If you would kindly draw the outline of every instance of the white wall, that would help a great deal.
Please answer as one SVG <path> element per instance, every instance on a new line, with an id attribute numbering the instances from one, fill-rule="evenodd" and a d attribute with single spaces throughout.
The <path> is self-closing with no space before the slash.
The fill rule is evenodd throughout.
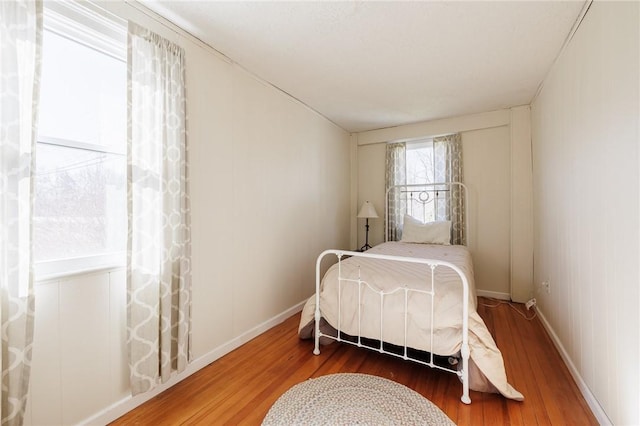
<path id="1" fill-rule="evenodd" d="M 531 218 L 518 216 L 520 222 L 513 224 L 512 193 L 529 200 L 531 196 L 531 181 L 523 178 L 514 184 L 512 178 L 512 163 L 522 163 L 521 157 L 528 155 L 530 146 L 528 108 L 524 107 L 525 116 L 512 123 L 513 111 L 504 110 L 402 126 L 357 134 L 358 142 L 357 158 L 358 172 L 357 198 L 351 201 L 360 206 L 364 200 L 372 200 L 381 218 L 370 220 L 369 242 L 373 245 L 384 241 L 385 165 L 385 146 L 388 141 L 407 140 L 461 131 L 463 146 L 464 181 L 469 189 L 470 215 L 469 246 L 474 262 L 476 285 L 482 295 L 523 301 L 532 295 L 532 274 L 531 261 L 533 252 L 532 241 L 522 236 L 531 234 Z M 351 242 L 354 249 L 364 244 L 364 220 L 360 219 L 358 223 L 357 240 Z M 517 299 L 512 291 L 512 276 L 515 272 L 519 278 L 515 286 L 521 296 Z M 518 176 L 530 176 L 531 168 L 521 167 L 518 171 Z M 519 263 L 511 264 L 512 253 L 517 248 Z M 522 108 L 514 108 L 520 117 Z M 518 150 L 512 153 L 512 146 L 519 146 Z"/>
<path id="2" fill-rule="evenodd" d="M 126 294 L 125 271 L 121 268 L 115 270 L 98 272 L 37 283 L 35 295 L 36 299 L 34 341 L 30 389 L 25 424 L 42 425 L 63 425 L 75 424 L 129 395 L 125 326 L 126 316 Z"/>
<path id="3" fill-rule="evenodd" d="M 179 30 L 175 31 L 140 10 L 136 3 L 113 2 L 102 5 L 122 18 L 134 20 L 183 46 L 186 50 L 188 134 L 190 147 L 193 254 L 193 298 L 192 315 L 194 360 L 190 372 L 205 365 L 268 326 L 284 312 L 289 312 L 313 293 L 315 257 L 325 248 L 348 248 L 350 232 L 350 135 L 282 92 L 263 82 L 208 47 Z M 123 270 L 91 274 L 38 284 L 33 369 L 27 424 L 73 424 L 89 419 L 94 423 L 103 423 L 143 400 L 131 401 L 128 395 L 125 330 L 125 283 Z"/>
<path id="4" fill-rule="evenodd" d="M 609 420 L 616 424 L 639 424 L 640 379 L 639 296 L 640 279 L 639 272 L 639 117 L 640 113 L 639 74 L 640 4 L 636 2 L 594 2 L 571 41 L 545 80 L 542 91 L 532 105 L 532 121 L 534 176 L 535 259 L 535 283 L 550 279 L 550 295 L 543 291 L 537 293 L 540 310 L 580 385 L 589 397 L 602 423 Z"/>

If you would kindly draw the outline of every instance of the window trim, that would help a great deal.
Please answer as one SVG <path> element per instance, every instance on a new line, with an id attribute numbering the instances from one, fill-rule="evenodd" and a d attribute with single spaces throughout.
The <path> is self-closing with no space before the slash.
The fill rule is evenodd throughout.
<path id="1" fill-rule="evenodd" d="M 82 4 L 76 2 L 61 1 L 57 2 L 44 2 L 44 29 L 112 57 L 126 63 L 127 52 L 120 47 L 127 44 L 127 22 L 97 6 L 87 2 Z"/>
<path id="2" fill-rule="evenodd" d="M 405 146 L 406 146 L 405 150 L 414 150 L 423 149 L 433 145 L 433 138 L 423 138 L 425 139 L 421 139 L 413 141 L 407 142 Z"/>

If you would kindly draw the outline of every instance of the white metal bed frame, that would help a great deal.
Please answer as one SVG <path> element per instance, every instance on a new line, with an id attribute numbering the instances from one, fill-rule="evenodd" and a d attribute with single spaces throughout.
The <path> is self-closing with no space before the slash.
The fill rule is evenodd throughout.
<path id="1" fill-rule="evenodd" d="M 469 396 L 469 367 L 468 363 L 470 353 L 468 339 L 469 282 L 463 271 L 455 265 L 449 262 L 433 259 L 427 259 L 339 250 L 326 250 L 317 257 L 316 265 L 315 322 L 315 345 L 313 354 L 320 355 L 320 338 L 324 337 L 357 346 L 366 348 L 438 369 L 457 374 L 462 381 L 463 389 L 461 401 L 466 404 L 470 404 L 471 400 Z M 462 360 L 462 368 L 456 371 L 442 367 L 434 363 L 434 353 L 429 351 L 429 361 L 410 356 L 408 352 L 407 337 L 408 302 L 410 293 L 418 293 L 425 294 L 431 297 L 431 324 L 434 325 L 435 281 L 435 271 L 437 267 L 450 268 L 460 277 L 462 288 L 462 344 L 460 352 Z M 429 265 L 431 271 L 430 278 L 426 277 L 428 290 L 399 287 L 387 292 L 379 290 L 361 279 L 360 268 L 358 268 L 358 279 L 342 277 L 342 261 L 344 256 L 351 257 L 359 257 Z M 338 259 L 338 319 L 336 335 L 323 334 L 320 329 L 321 311 L 320 302 L 321 264 L 326 255 L 336 255 Z M 388 351 L 384 348 L 383 326 L 384 322 L 384 297 L 404 291 L 404 343 L 402 347 L 402 354 Z M 380 340 L 378 348 L 363 344 L 361 333 L 361 310 L 363 286 L 367 286 L 370 290 L 379 295 L 380 301 Z M 341 295 L 343 285 L 358 285 L 358 335 L 354 337 L 355 341 L 342 338 L 341 323 L 342 310 Z M 456 185 L 460 185 L 466 198 L 466 188 L 462 183 L 455 183 L 418 185 L 400 185 L 396 187 L 409 187 L 413 190 L 419 187 L 431 186 L 438 187 Z M 387 214 L 385 218 L 385 242 L 387 238 L 388 201 L 385 210 Z M 433 349 L 433 325 L 430 329 L 430 348 Z M 392 188 L 387 190 L 388 197 Z"/>
<path id="2" fill-rule="evenodd" d="M 467 199 L 468 191 L 467 186 L 460 182 L 448 182 L 446 183 L 405 184 L 392 186 L 386 189 L 385 195 L 384 242 L 389 241 L 390 230 L 389 229 L 389 212 L 390 196 L 394 196 L 398 192 L 405 193 L 405 199 L 404 201 L 407 205 L 407 214 L 412 215 L 413 206 L 417 203 L 425 206 L 428 204 L 433 204 L 434 210 L 437 211 L 439 203 L 443 201 L 439 194 L 442 193 L 450 192 L 452 188 L 457 188 L 462 191 L 462 196 L 458 201 L 464 204 L 461 206 L 465 212 L 465 226 L 464 231 L 468 236 L 469 230 L 469 221 L 468 208 L 469 204 Z M 421 220 L 426 223 L 426 219 L 424 216 Z"/>

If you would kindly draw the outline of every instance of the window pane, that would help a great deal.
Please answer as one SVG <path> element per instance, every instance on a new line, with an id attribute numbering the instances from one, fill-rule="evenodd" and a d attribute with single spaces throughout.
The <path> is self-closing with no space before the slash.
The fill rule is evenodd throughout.
<path id="1" fill-rule="evenodd" d="M 126 250 L 126 161 L 125 156 L 39 143 L 37 147 L 36 190 L 34 217 L 34 249 L 36 262 L 41 261 L 102 254 Z"/>
<path id="2" fill-rule="evenodd" d="M 421 142 L 407 145 L 406 156 L 407 184 L 415 184 L 434 183 L 434 154 L 432 142 Z M 411 194 L 407 208 L 410 215 L 425 222 L 429 222 L 435 220 L 435 213 L 434 192 L 427 191 L 423 193 L 416 192 Z"/>
<path id="3" fill-rule="evenodd" d="M 69 20 L 45 14 L 38 136 L 36 160 L 34 223 L 34 260 L 46 270 L 63 273 L 76 268 L 79 263 L 59 262 L 64 259 L 83 259 L 83 267 L 96 267 L 107 258 L 119 260 L 126 247 L 126 62 L 91 47 L 93 33 L 88 26 L 81 43 L 72 37 L 85 26 L 77 22 L 68 27 Z M 126 52 L 126 45 L 122 43 L 122 52 Z"/>
<path id="4" fill-rule="evenodd" d="M 421 148 L 407 148 L 406 152 L 407 174 L 407 184 L 413 184 L 434 183 L 434 169 L 433 148 L 433 144 L 420 144 Z"/>
<path id="5" fill-rule="evenodd" d="M 44 34 L 40 108 L 39 134 L 43 136 L 100 145 L 110 150 L 125 153 L 126 146 L 126 63 L 81 44 L 45 30 Z"/>

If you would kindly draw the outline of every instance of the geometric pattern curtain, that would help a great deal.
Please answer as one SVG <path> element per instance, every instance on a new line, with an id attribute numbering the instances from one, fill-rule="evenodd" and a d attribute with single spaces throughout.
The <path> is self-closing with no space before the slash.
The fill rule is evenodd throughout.
<path id="1" fill-rule="evenodd" d="M 463 182 L 462 144 L 460 134 L 458 133 L 433 138 L 435 165 L 435 182 Z M 451 191 L 445 191 L 444 202 L 439 202 L 436 214 L 436 220 L 449 220 L 452 222 L 451 239 L 451 244 L 458 245 L 466 245 L 465 214 L 464 196 L 461 187 L 454 185 L 449 188 Z"/>
<path id="2" fill-rule="evenodd" d="M 407 181 L 406 170 L 406 143 L 391 143 L 386 145 L 386 163 L 385 176 L 386 188 L 391 188 L 395 185 L 405 185 Z M 387 230 L 386 241 L 399 241 L 402 236 L 403 219 L 407 211 L 406 199 L 399 190 L 391 190 L 387 201 L 388 205 Z"/>
<path id="3" fill-rule="evenodd" d="M 0 2 L 0 310 L 2 339 L 1 344 L 1 360 L 2 370 L 0 406 L 2 425 L 19 425 L 23 423 L 28 391 L 32 355 L 34 308 L 32 242 L 32 219 L 34 188 L 35 152 L 42 40 L 42 2 L 29 0 Z"/>
<path id="4" fill-rule="evenodd" d="M 188 169 L 186 137 L 184 50 L 177 45 L 135 24 L 129 23 L 128 39 L 128 184 L 127 318 L 127 327 L 131 389 L 134 395 L 150 390 L 160 382 L 165 383 L 174 372 L 182 372 L 190 361 L 191 325 L 190 208 L 188 194 Z"/>

